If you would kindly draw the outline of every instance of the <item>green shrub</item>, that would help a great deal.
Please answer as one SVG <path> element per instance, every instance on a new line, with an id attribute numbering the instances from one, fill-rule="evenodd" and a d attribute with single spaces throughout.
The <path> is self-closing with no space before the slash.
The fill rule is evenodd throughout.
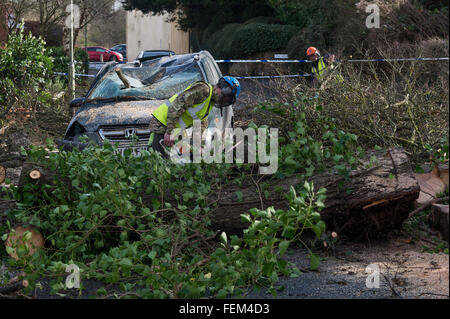
<path id="1" fill-rule="evenodd" d="M 49 47 L 50 55 L 54 60 L 54 68 L 55 72 L 62 72 L 67 73 L 69 67 L 70 59 L 65 53 L 63 47 Z M 86 52 L 80 48 L 76 48 L 74 53 L 74 57 L 75 61 L 81 62 L 83 63 L 77 63 L 75 67 L 76 73 L 80 73 L 87 74 L 89 70 L 89 58 L 87 52 Z"/>
<path id="2" fill-rule="evenodd" d="M 290 25 L 264 24 L 262 23 L 245 23 L 243 24 L 228 24 L 210 36 L 206 42 L 205 47 L 217 58 L 240 58 L 262 52 L 285 49 L 291 37 L 299 31 L 298 27 Z"/>
<path id="3" fill-rule="evenodd" d="M 294 263 L 282 259 L 287 247 L 304 244 L 310 255 L 311 269 L 317 269 L 320 260 L 301 239 L 302 232 L 311 231 L 320 239 L 325 230 L 325 223 L 321 220 L 319 212 L 324 206 L 326 189 L 314 189 L 312 183 L 305 182 L 286 194 L 290 204 L 288 210 L 276 210 L 271 207 L 264 210 L 252 209 L 240 217 L 248 226 L 241 238 L 210 230 L 212 214 L 217 193 L 214 188 L 218 181 L 227 179 L 232 172 L 227 165 L 201 164 L 176 165 L 163 159 L 154 151 L 143 151 L 140 157 L 132 156 L 130 150 L 120 156 L 111 144 L 105 143 L 103 148 L 88 147 L 82 152 L 52 152 L 53 145 L 48 140 L 47 149 L 31 146 L 27 153 L 29 159 L 59 174 L 49 185 L 30 184 L 9 190 L 20 204 L 19 208 L 8 214 L 9 223 L 29 224 L 38 228 L 46 239 L 47 246 L 31 257 L 25 256 L 27 251 L 18 247 L 21 258 L 15 265 L 25 269 L 30 285 L 25 292 L 29 293 L 44 276 L 55 278 L 51 285 L 53 294 L 64 287 L 62 280 L 66 264 L 76 264 L 83 272 L 83 278 L 101 280 L 105 285 L 102 294 L 114 284 L 126 293 L 132 291 L 134 296 L 150 298 L 242 297 L 252 286 L 267 287 L 276 295 L 275 286 L 280 275 L 300 275 Z M 0 235 L 6 241 L 9 230 Z"/>
<path id="4" fill-rule="evenodd" d="M 256 24 L 249 24 L 242 27 L 236 32 L 234 44 L 241 50 L 242 55 L 250 55 L 271 50 L 285 49 L 289 41 L 294 34 L 300 30 L 297 27 L 288 25 L 272 25 L 260 24 L 254 23 Z"/>
<path id="5" fill-rule="evenodd" d="M 42 103 L 45 89 L 50 82 L 53 70 L 53 64 L 52 59 L 47 54 L 44 41 L 31 35 L 24 35 L 22 29 L 19 33 L 10 33 L 5 49 L 0 50 L 0 120 L 12 107 L 36 107 Z"/>

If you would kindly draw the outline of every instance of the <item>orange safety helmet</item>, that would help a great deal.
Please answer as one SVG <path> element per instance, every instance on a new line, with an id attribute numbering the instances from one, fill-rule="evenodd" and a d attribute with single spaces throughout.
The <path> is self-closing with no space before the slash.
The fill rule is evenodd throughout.
<path id="1" fill-rule="evenodd" d="M 307 50 L 306 54 L 308 55 L 306 56 L 310 56 L 317 53 L 318 54 L 320 54 L 318 50 L 316 49 L 318 48 L 313 47 L 309 47 Z"/>

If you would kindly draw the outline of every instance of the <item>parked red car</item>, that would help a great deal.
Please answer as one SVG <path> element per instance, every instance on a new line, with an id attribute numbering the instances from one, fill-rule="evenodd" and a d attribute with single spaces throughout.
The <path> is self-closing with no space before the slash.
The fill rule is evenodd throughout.
<path id="1" fill-rule="evenodd" d="M 103 47 L 95 46 L 91 46 L 93 47 L 87 47 L 88 54 L 90 63 L 91 62 L 98 62 L 102 61 L 106 62 L 111 61 L 123 62 L 123 58 L 122 54 L 118 53 L 119 52 L 112 51 Z M 103 59 L 101 59 L 101 56 L 103 56 Z M 85 48 L 82 49 L 85 50 Z"/>

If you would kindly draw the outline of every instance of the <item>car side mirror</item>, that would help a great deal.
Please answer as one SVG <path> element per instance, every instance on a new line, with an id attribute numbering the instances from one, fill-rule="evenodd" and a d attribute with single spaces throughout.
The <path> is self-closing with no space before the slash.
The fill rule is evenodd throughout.
<path id="1" fill-rule="evenodd" d="M 85 97 L 80 97 L 82 98 L 76 98 L 71 101 L 69 105 L 69 107 L 77 107 L 81 106 L 81 104 L 85 101 Z"/>

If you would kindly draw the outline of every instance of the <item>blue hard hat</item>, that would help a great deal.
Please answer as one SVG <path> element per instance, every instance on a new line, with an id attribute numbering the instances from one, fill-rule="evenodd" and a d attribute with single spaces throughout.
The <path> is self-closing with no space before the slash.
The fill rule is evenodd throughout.
<path id="1" fill-rule="evenodd" d="M 221 78 L 223 79 L 229 84 L 232 89 L 232 93 L 235 97 L 236 100 L 240 94 L 240 85 L 239 81 L 235 78 L 230 76 L 225 76 Z"/>

